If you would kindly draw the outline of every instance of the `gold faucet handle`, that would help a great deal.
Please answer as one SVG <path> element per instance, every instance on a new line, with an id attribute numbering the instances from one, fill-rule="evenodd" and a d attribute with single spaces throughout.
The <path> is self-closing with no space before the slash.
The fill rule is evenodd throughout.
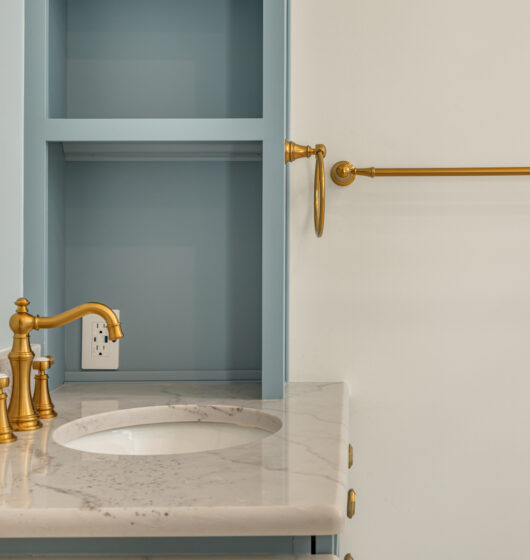
<path id="1" fill-rule="evenodd" d="M 0 374 L 0 394 L 2 394 L 4 389 L 8 387 L 10 383 L 10 379 L 8 375 L 6 374 Z"/>
<path id="2" fill-rule="evenodd" d="M 45 372 L 54 365 L 54 358 L 51 356 L 47 356 L 33 361 L 33 369 L 39 372 L 35 376 L 35 384 L 33 398 L 33 404 L 41 419 L 46 419 L 53 418 L 57 416 L 49 391 L 48 382 L 48 376 Z"/>
<path id="3" fill-rule="evenodd" d="M 55 362 L 52 356 L 49 355 L 42 358 L 35 359 L 33 362 L 33 369 L 38 371 L 42 374 L 53 366 Z"/>
<path id="4" fill-rule="evenodd" d="M 17 438 L 14 433 L 8 417 L 6 403 L 7 395 L 3 393 L 3 389 L 9 386 L 10 382 L 10 377 L 6 374 L 0 374 L 0 444 L 4 444 L 14 442 Z"/>

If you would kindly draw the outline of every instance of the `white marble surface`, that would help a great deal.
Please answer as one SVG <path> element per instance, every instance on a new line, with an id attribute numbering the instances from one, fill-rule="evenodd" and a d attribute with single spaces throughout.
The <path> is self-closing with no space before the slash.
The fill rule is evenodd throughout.
<path id="1" fill-rule="evenodd" d="M 67 384 L 52 394 L 59 417 L 46 421 L 43 429 L 32 432 L 18 432 L 19 440 L 11 445 L 0 445 L 0 537 L 74 537 L 237 536 L 309 535 L 341 533 L 345 518 L 347 485 L 347 387 L 340 383 L 287 383 L 285 400 L 258 400 L 259 385 L 251 383 L 226 383 L 106 384 Z M 72 450 L 55 442 L 51 435 L 58 426 L 81 417 L 109 411 L 136 407 L 175 404 L 223 405 L 258 409 L 281 418 L 282 428 L 264 439 L 236 447 L 182 455 L 140 456 L 103 455 Z"/>

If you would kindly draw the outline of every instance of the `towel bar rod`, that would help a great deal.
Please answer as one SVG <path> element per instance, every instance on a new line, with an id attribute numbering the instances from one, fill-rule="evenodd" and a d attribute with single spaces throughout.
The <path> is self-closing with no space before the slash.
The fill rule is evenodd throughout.
<path id="1" fill-rule="evenodd" d="M 346 186 L 351 184 L 358 175 L 370 177 L 436 176 L 499 176 L 530 175 L 530 167 L 489 167 L 435 168 L 377 168 L 373 167 L 363 168 L 356 168 L 352 163 L 345 161 L 339 161 L 333 165 L 331 172 L 332 179 L 338 186 Z"/>

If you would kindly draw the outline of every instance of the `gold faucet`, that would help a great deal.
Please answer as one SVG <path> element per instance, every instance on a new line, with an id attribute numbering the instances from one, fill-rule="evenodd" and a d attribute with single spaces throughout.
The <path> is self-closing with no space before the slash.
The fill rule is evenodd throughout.
<path id="1" fill-rule="evenodd" d="M 29 333 L 33 330 L 38 330 L 42 328 L 53 328 L 62 326 L 87 314 L 92 313 L 101 316 L 107 324 L 110 340 L 114 341 L 123 337 L 120 323 L 112 310 L 106 305 L 99 303 L 86 303 L 54 316 L 48 317 L 34 316 L 28 313 L 27 307 L 30 302 L 25 298 L 18 298 L 15 303 L 17 307 L 16 311 L 10 318 L 9 325 L 14 334 L 12 349 L 8 356 L 12 368 L 13 378 L 11 398 L 8 409 L 8 416 L 14 431 L 26 431 L 38 429 L 42 426 L 32 400 L 30 390 L 30 381 L 31 367 L 34 357 L 30 344 Z"/>

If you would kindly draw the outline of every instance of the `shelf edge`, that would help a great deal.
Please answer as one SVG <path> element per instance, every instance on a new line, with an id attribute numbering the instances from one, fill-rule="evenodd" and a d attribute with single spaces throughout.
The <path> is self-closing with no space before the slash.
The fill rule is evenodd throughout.
<path id="1" fill-rule="evenodd" d="M 73 142 L 83 141 L 120 142 L 134 141 L 138 142 L 161 141 L 260 141 L 264 139 L 264 118 L 256 119 L 45 119 L 43 129 L 45 142 L 58 142 L 62 141 Z"/>

